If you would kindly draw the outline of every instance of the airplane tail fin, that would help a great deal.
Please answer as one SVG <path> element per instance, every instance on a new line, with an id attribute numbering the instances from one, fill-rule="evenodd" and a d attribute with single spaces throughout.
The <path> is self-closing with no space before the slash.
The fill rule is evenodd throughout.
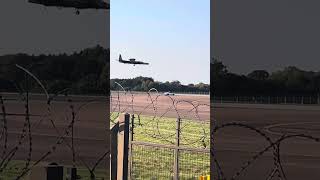
<path id="1" fill-rule="evenodd" d="M 119 61 L 122 61 L 122 57 L 120 53 L 119 57 Z"/>

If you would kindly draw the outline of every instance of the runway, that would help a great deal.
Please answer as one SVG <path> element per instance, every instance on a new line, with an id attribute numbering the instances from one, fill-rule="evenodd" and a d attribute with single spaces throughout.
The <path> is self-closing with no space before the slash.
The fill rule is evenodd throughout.
<path id="1" fill-rule="evenodd" d="M 111 110 L 114 111 L 119 111 L 127 112 L 133 114 L 140 114 L 159 117 L 160 116 L 175 118 L 180 116 L 186 119 L 206 121 L 210 121 L 210 97 L 202 95 L 182 95 L 166 96 L 155 94 L 151 94 L 149 97 L 147 93 L 141 93 L 139 94 L 135 94 L 132 98 L 131 94 L 121 95 L 120 98 L 115 94 L 113 97 L 111 102 L 112 106 Z M 120 106 L 118 103 L 120 100 Z"/>
<path id="2" fill-rule="evenodd" d="M 270 105 L 238 104 L 214 104 L 213 107 L 211 117 L 216 119 L 218 125 L 230 122 L 238 122 L 252 126 L 262 131 L 274 141 L 278 139 L 284 134 L 302 134 L 311 135 L 316 137 L 320 137 L 320 106 L 282 105 Z M 252 157 L 269 145 L 265 138 L 247 129 L 236 127 L 229 127 L 217 132 L 214 137 L 215 142 L 214 146 L 216 151 L 216 156 L 225 174 L 228 180 L 238 171 L 245 166 L 247 161 L 252 159 Z M 280 146 L 280 156 L 282 164 L 287 180 L 299 180 L 303 179 L 314 180 L 318 180 L 320 176 L 320 142 L 317 142 L 303 138 L 295 138 L 283 142 Z M 237 179 L 250 180 L 265 179 L 272 172 L 272 168 L 274 164 L 272 150 L 258 157 L 258 159 L 248 166 L 246 170 L 242 172 Z"/>

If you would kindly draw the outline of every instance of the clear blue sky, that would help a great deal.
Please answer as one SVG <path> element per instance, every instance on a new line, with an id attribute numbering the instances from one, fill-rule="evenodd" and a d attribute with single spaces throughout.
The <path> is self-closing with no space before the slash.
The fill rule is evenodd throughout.
<path id="1" fill-rule="evenodd" d="M 208 84 L 210 80 L 210 0 L 186 0 L 182 1 L 178 0 L 113 0 L 111 3 L 111 37 L 110 41 L 111 55 L 111 78 L 131 78 L 139 76 L 144 76 L 151 77 L 158 81 L 168 81 L 179 80 L 182 84 L 203 82 Z M 121 52 L 123 59 L 133 58 L 144 61 L 149 62 L 150 66 L 137 66 L 122 64 L 116 61 Z"/>

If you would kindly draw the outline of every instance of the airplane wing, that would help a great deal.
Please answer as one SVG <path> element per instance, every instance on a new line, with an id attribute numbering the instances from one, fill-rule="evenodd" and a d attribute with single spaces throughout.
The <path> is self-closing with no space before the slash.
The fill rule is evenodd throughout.
<path id="1" fill-rule="evenodd" d="M 105 2 L 102 0 L 44 0 L 46 1 L 40 0 L 28 0 L 29 3 L 32 3 L 41 4 L 45 6 L 50 6 L 65 7 L 81 9 L 110 9 L 110 4 Z"/>
<path id="2" fill-rule="evenodd" d="M 46 1 L 40 0 L 28 0 L 29 3 L 41 4 L 45 6 L 51 6 L 64 7 L 68 7 L 81 8 L 88 7 L 88 0 L 44 0 Z"/>
<path id="3" fill-rule="evenodd" d="M 90 1 L 94 1 L 94 6 L 96 6 L 96 9 L 110 9 L 110 4 L 102 0 L 88 0 Z"/>

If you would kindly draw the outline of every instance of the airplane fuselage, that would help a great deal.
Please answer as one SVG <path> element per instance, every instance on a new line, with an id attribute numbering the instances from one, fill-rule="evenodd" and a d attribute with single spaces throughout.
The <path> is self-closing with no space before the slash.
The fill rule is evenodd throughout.
<path id="1" fill-rule="evenodd" d="M 132 58 L 131 58 L 128 60 L 123 60 L 121 56 L 121 53 L 119 56 L 119 60 L 117 60 L 121 63 L 127 64 L 131 64 L 136 65 L 136 64 L 143 65 L 149 65 L 149 63 L 147 63 L 140 61 L 136 61 L 136 59 Z"/>
<path id="2" fill-rule="evenodd" d="M 119 62 L 126 64 L 135 64 L 133 65 L 139 64 L 143 65 L 147 65 L 150 63 L 145 63 L 140 61 L 130 60 L 129 61 L 125 60 L 119 60 Z"/>

